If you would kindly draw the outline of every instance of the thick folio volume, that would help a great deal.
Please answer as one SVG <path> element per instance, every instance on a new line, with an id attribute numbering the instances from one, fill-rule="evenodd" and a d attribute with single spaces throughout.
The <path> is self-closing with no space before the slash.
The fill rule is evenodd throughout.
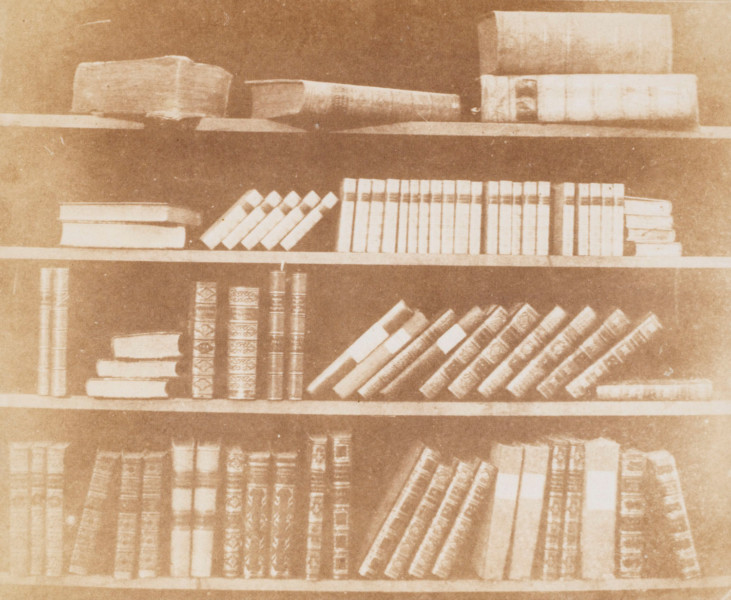
<path id="1" fill-rule="evenodd" d="M 269 576 L 275 578 L 289 578 L 292 573 L 292 557 L 294 541 L 294 526 L 296 497 L 295 488 L 297 457 L 296 452 L 283 452 L 274 454 L 274 470 L 272 492 L 270 536 L 270 555 Z"/>
<path id="2" fill-rule="evenodd" d="M 121 479 L 118 503 L 115 556 L 114 561 L 114 578 L 129 579 L 136 576 L 138 551 L 138 529 L 141 504 L 141 494 L 143 463 L 143 453 L 124 453 L 121 458 Z"/>
<path id="3" fill-rule="evenodd" d="M 233 287 L 229 289 L 228 353 L 228 397 L 232 399 L 251 400 L 256 399 L 256 375 L 259 303 L 259 288 Z"/>
<path id="4" fill-rule="evenodd" d="M 546 494 L 547 500 L 543 518 L 542 533 L 537 555 L 539 563 L 536 569 L 542 580 L 553 580 L 558 579 L 561 569 L 561 541 L 565 508 L 565 497 L 567 481 L 567 471 L 570 447 L 568 440 L 561 438 L 550 439 L 551 453 Z"/>
<path id="5" fill-rule="evenodd" d="M 267 452 L 253 452 L 248 455 L 247 464 L 247 475 L 244 513 L 245 517 L 244 526 L 244 578 L 260 578 L 267 577 L 269 573 L 269 541 L 271 501 L 269 491 L 270 462 L 271 454 Z"/>
<path id="6" fill-rule="evenodd" d="M 196 282 L 194 297 L 193 334 L 191 374 L 192 380 L 192 398 L 197 399 L 208 399 L 213 397 L 214 393 L 216 320 L 217 288 L 216 282 Z"/>
<path id="7" fill-rule="evenodd" d="M 495 11 L 483 18 L 478 24 L 478 39 L 481 74 L 530 74 L 551 73 L 558 74 L 581 73 L 670 73 L 672 69 L 672 26 L 670 15 L 612 13 Z"/>
<path id="8" fill-rule="evenodd" d="M 140 523 L 140 536 L 138 566 L 138 577 L 143 578 L 160 576 L 162 570 L 161 559 L 161 551 L 162 529 L 161 525 L 163 490 L 163 484 L 166 474 L 165 462 L 166 458 L 166 452 L 145 451 L 143 465 Z"/>
<path id="9" fill-rule="evenodd" d="M 481 121 L 486 122 L 597 123 L 649 122 L 663 126 L 692 127 L 698 124 L 697 76 L 686 74 L 640 75 L 628 74 L 576 74 L 572 75 L 481 76 L 482 101 L 481 106 Z"/>

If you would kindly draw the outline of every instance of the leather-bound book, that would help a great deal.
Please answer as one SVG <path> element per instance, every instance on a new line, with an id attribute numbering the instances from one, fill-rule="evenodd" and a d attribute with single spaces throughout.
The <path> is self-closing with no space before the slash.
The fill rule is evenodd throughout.
<path id="1" fill-rule="evenodd" d="M 219 470 L 221 447 L 220 442 L 210 443 L 198 441 L 196 451 L 196 461 L 193 497 L 193 522 L 191 544 L 191 561 L 190 574 L 194 577 L 210 577 L 212 568 Z"/>
<path id="2" fill-rule="evenodd" d="M 138 576 L 142 578 L 158 577 L 162 572 L 162 549 L 163 529 L 162 524 L 163 498 L 168 472 L 166 466 L 167 452 L 159 451 L 145 451 L 143 457 L 143 463 L 139 543 Z"/>
<path id="3" fill-rule="evenodd" d="M 199 282 L 195 283 L 193 314 L 192 359 L 191 367 L 192 388 L 192 397 L 196 399 L 213 398 L 214 390 L 216 335 L 216 320 L 217 286 L 216 282 Z"/>
<path id="4" fill-rule="evenodd" d="M 373 180 L 366 178 L 358 178 L 357 183 L 356 200 L 355 207 L 351 248 L 352 252 L 365 252 L 367 249 L 369 217 L 371 205 Z"/>
<path id="5" fill-rule="evenodd" d="M 143 454 L 138 452 L 123 452 L 121 460 L 121 471 L 116 529 L 116 543 L 114 563 L 114 577 L 120 579 L 130 579 L 136 575 L 137 568 L 139 533 L 139 523 L 141 507 L 141 493 L 143 466 Z"/>
<path id="6" fill-rule="evenodd" d="M 10 479 L 9 492 L 9 537 L 13 542 L 9 548 L 9 568 L 11 575 L 22 576 L 28 575 L 30 563 L 30 507 L 31 503 L 30 482 L 30 471 L 31 463 L 30 451 L 31 443 L 12 441 L 9 443 L 8 462 Z"/>
<path id="7" fill-rule="evenodd" d="M 267 250 L 272 250 L 279 244 L 292 232 L 298 230 L 303 222 L 307 223 L 310 215 L 321 203 L 321 197 L 313 191 L 309 191 L 302 199 L 301 202 L 286 214 L 283 219 L 272 228 L 261 240 L 261 246 Z"/>
<path id="8" fill-rule="evenodd" d="M 568 440 L 560 437 L 550 438 L 551 454 L 548 476 L 546 495 L 546 505 L 542 519 L 541 532 L 539 539 L 537 556 L 538 564 L 534 570 L 542 580 L 554 580 L 559 578 L 561 569 L 561 549 L 567 480 L 567 471 L 570 447 Z"/>
<path id="9" fill-rule="evenodd" d="M 282 201 L 267 214 L 241 241 L 241 246 L 248 250 L 252 250 L 261 242 L 266 235 L 270 232 L 280 223 L 300 204 L 302 199 L 300 195 L 293 191 L 291 191 L 283 197 Z"/>
<path id="10" fill-rule="evenodd" d="M 307 512 L 307 534 L 305 554 L 305 579 L 310 580 L 319 580 L 323 575 L 324 523 L 325 519 L 327 484 L 327 455 L 328 439 L 327 435 L 309 435 L 308 446 L 308 458 L 309 474 Z"/>
<path id="11" fill-rule="evenodd" d="M 42 395 L 50 395 L 51 385 L 51 334 L 52 312 L 53 278 L 54 269 L 45 267 L 40 269 L 40 301 L 39 324 L 37 394 Z"/>
<path id="12" fill-rule="evenodd" d="M 277 191 L 273 190 L 266 195 L 261 202 L 258 202 L 255 207 L 244 216 L 222 240 L 221 243 L 229 250 L 235 247 L 269 214 L 282 203 L 282 197 Z"/>
<path id="13" fill-rule="evenodd" d="M 30 556 L 29 575 L 43 575 L 45 571 L 45 540 L 46 518 L 45 512 L 46 506 L 46 454 L 50 442 L 33 442 L 30 449 Z"/>
<path id="14" fill-rule="evenodd" d="M 262 578 L 269 576 L 269 539 L 271 508 L 269 485 L 271 452 L 250 452 L 247 457 L 247 470 L 244 515 L 244 578 Z"/>
<path id="15" fill-rule="evenodd" d="M 400 180 L 396 179 L 387 179 L 386 186 L 385 201 L 383 219 L 383 224 L 380 248 L 380 252 L 387 253 L 395 253 L 397 248 L 398 229 L 399 225 L 400 193 Z"/>
<path id="16" fill-rule="evenodd" d="M 172 577 L 190 577 L 194 478 L 195 480 L 196 446 L 194 440 L 182 441 L 173 440 L 171 447 L 172 471 L 170 547 L 169 556 L 170 563 L 169 572 Z"/>
<path id="17" fill-rule="evenodd" d="M 648 401 L 676 401 L 689 400 L 700 401 L 711 400 L 713 396 L 713 384 L 709 379 L 690 378 L 692 379 L 665 378 L 661 379 L 648 379 L 626 380 L 596 386 L 596 396 L 598 400 L 614 401 L 623 400 Z"/>
<path id="18" fill-rule="evenodd" d="M 552 185 L 553 206 L 552 227 L 553 234 L 551 238 L 551 255 L 570 256 L 574 255 L 574 245 L 575 239 L 574 232 L 576 192 L 576 183 L 565 182 Z"/>
<path id="19" fill-rule="evenodd" d="M 242 557 L 244 530 L 244 500 L 246 455 L 240 445 L 225 447 L 224 454 L 225 482 L 223 491 L 224 499 L 223 528 L 222 534 L 223 542 L 223 558 L 222 572 L 225 577 L 239 577 L 242 573 Z"/>
<path id="20" fill-rule="evenodd" d="M 51 443 L 46 450 L 46 486 L 45 509 L 45 576 L 59 576 L 63 574 L 64 556 L 64 529 L 65 525 L 64 506 L 65 456 L 69 444 L 64 442 Z"/>
<path id="21" fill-rule="evenodd" d="M 352 178 L 344 178 L 341 183 L 340 190 L 340 197 L 341 203 L 337 239 L 335 248 L 337 252 L 348 252 L 351 250 L 354 224 L 354 218 L 356 202 L 356 198 L 357 180 Z"/>
<path id="22" fill-rule="evenodd" d="M 270 400 L 282 400 L 284 396 L 285 354 L 285 326 L 286 316 L 285 307 L 286 285 L 286 273 L 280 269 L 269 273 L 269 292 L 268 315 L 267 347 L 266 398 Z"/>
<path id="23" fill-rule="evenodd" d="M 286 251 L 290 251 L 338 204 L 339 198 L 334 194 L 329 192 L 319 201 L 313 209 L 308 211 L 304 216 L 279 242 L 279 246 Z"/>
<path id="24" fill-rule="evenodd" d="M 291 578 L 294 559 L 294 537 L 296 496 L 297 452 L 282 452 L 274 454 L 274 465 L 271 502 L 270 551 L 269 575 L 274 578 Z"/>
<path id="25" fill-rule="evenodd" d="M 247 191 L 218 218 L 200 237 L 200 241 L 211 250 L 217 247 L 254 209 L 262 203 L 263 197 L 257 190 L 253 189 Z"/>
<path id="26" fill-rule="evenodd" d="M 619 499 L 617 521 L 616 576 L 620 578 L 639 578 L 643 576 L 645 563 L 647 516 L 648 461 L 645 452 L 632 448 L 621 450 L 620 461 L 619 490 Z"/>
<path id="27" fill-rule="evenodd" d="M 351 513 L 352 473 L 353 469 L 352 458 L 353 452 L 352 433 L 348 431 L 330 433 L 331 446 L 332 474 L 331 496 L 332 500 L 331 543 L 330 554 L 332 565 L 331 572 L 333 579 L 348 579 L 351 574 L 351 544 L 352 540 L 351 525 Z"/>
<path id="28" fill-rule="evenodd" d="M 561 541 L 561 554 L 560 579 L 573 579 L 578 577 L 581 557 L 580 540 L 582 513 L 584 501 L 585 455 L 584 441 L 572 438 L 568 440 L 570 445 L 568 461 L 564 513 Z"/>
<path id="29" fill-rule="evenodd" d="M 499 235 L 500 213 L 500 181 L 485 181 L 483 184 L 485 217 L 483 230 L 484 232 L 484 240 L 483 244 L 484 252 L 490 255 L 495 255 L 499 253 Z"/>
<path id="30" fill-rule="evenodd" d="M 370 207 L 367 227 L 366 242 L 366 252 L 380 252 L 384 233 L 384 217 L 386 198 L 386 181 L 382 179 L 371 179 L 371 190 Z"/>
<path id="31" fill-rule="evenodd" d="M 306 323 L 307 273 L 297 272 L 292 274 L 290 281 L 290 288 L 287 323 L 287 340 L 286 373 L 285 379 L 286 385 L 285 395 L 288 400 L 302 400 L 304 393 L 304 358 Z"/>
<path id="32" fill-rule="evenodd" d="M 228 398 L 242 400 L 251 400 L 256 399 L 258 322 L 259 318 L 259 289 L 248 287 L 230 287 L 229 292 L 228 347 Z"/>
<path id="33" fill-rule="evenodd" d="M 53 279 L 52 319 L 51 332 L 51 381 L 50 392 L 52 396 L 65 396 L 67 392 L 67 356 L 68 334 L 69 288 L 69 268 L 54 268 Z"/>

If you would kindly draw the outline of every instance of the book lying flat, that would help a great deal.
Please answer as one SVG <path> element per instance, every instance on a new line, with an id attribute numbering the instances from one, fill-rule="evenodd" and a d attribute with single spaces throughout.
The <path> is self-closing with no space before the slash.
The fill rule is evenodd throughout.
<path id="1" fill-rule="evenodd" d="M 201 217 L 199 213 L 187 208 L 164 203 L 132 202 L 73 202 L 73 203 L 60 203 L 59 220 L 77 222 L 116 222 L 174 224 L 185 225 L 194 227 L 201 225 Z"/>
<path id="2" fill-rule="evenodd" d="M 176 358 L 180 356 L 180 346 L 181 334 L 177 332 L 151 332 L 113 336 L 111 341 L 113 354 L 116 359 L 147 359 Z"/>
<path id="3" fill-rule="evenodd" d="M 169 398 L 171 392 L 169 380 L 165 379 L 133 379 L 111 378 L 93 378 L 86 381 L 86 394 L 91 397 L 102 398 L 137 398 L 141 399 L 156 398 Z"/>
<path id="4" fill-rule="evenodd" d="M 108 248 L 182 249 L 186 242 L 186 230 L 184 226 L 173 226 L 152 224 L 122 223 L 73 222 L 68 221 L 62 223 L 61 246 Z"/>
<path id="5" fill-rule="evenodd" d="M 597 386 L 596 391 L 597 399 L 610 401 L 623 400 L 645 401 L 650 400 L 675 401 L 682 400 L 711 400 L 713 393 L 713 383 L 707 379 L 669 379 L 626 380 Z"/>
<path id="6" fill-rule="evenodd" d="M 123 360 L 101 359 L 96 362 L 96 368 L 97 376 L 101 378 L 113 377 L 116 378 L 131 378 L 135 379 L 140 378 L 147 379 L 170 378 L 180 375 L 180 365 L 179 361 L 173 359 L 169 360 L 160 360 L 156 359 L 146 360 Z"/>

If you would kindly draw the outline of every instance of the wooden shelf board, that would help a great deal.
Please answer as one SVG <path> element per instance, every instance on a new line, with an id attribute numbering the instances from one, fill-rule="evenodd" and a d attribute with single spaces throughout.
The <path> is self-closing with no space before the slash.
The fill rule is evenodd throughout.
<path id="1" fill-rule="evenodd" d="M 719 576 L 685 581 L 677 579 L 618 579 L 595 581 L 580 580 L 568 581 L 503 581 L 457 580 L 442 581 L 428 580 L 403 580 L 395 581 L 373 580 L 333 580 L 309 581 L 298 579 L 190 578 L 178 578 L 166 577 L 124 580 L 98 575 L 83 576 L 39 577 L 34 576 L 18 577 L 3 573 L 0 577 L 0 586 L 31 586 L 126 589 L 135 590 L 185 590 L 335 593 L 341 592 L 376 593 L 523 593 L 616 592 L 655 590 L 685 590 L 718 589 L 731 587 L 731 576 Z"/>
<path id="2" fill-rule="evenodd" d="M 363 253 L 258 251 L 139 249 L 122 249 L 6 246 L 0 248 L 0 260 L 83 261 L 150 262 L 221 264 L 279 264 L 316 265 L 409 266 L 482 267 L 583 268 L 600 268 L 731 269 L 731 256 L 633 257 L 592 257 L 477 255 L 395 254 Z"/>
<path id="3" fill-rule="evenodd" d="M 27 394 L 1 394 L 0 408 L 88 411 L 187 413 L 333 416 L 412 417 L 541 417 L 644 416 L 731 416 L 731 400 L 695 401 L 617 401 L 495 402 L 360 401 L 356 400 L 244 401 L 223 399 L 197 400 L 180 398 L 140 400 L 130 399 L 98 399 L 82 396 L 60 398 Z"/>

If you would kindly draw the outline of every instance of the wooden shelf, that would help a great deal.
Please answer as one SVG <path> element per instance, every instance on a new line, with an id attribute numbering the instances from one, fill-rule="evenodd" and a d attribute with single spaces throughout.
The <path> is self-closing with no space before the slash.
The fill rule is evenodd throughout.
<path id="1" fill-rule="evenodd" d="M 364 127 L 326 132 L 319 130 L 307 130 L 271 120 L 232 118 L 206 118 L 186 122 L 140 121 L 86 115 L 24 114 L 0 113 L 0 127 L 111 130 L 137 130 L 175 127 L 179 129 L 198 132 L 303 134 L 340 136 L 345 135 L 378 135 L 452 137 L 592 139 L 590 138 L 668 139 L 731 140 L 731 126 L 707 126 L 686 130 L 670 130 L 650 128 L 562 124 L 527 124 L 463 122 L 408 122 Z"/>
<path id="2" fill-rule="evenodd" d="M 13 246 L 0 248 L 0 260 L 79 261 L 150 262 L 221 264 L 265 264 L 365 266 L 415 266 L 568 268 L 697 269 L 731 269 L 731 257 L 699 256 L 667 257 L 594 257 L 475 255 L 398 254 L 361 253 L 209 250 L 110 249 L 57 247 L 34 247 Z"/>
<path id="3" fill-rule="evenodd" d="M 731 400 L 695 401 L 613 401 L 489 402 L 361 401 L 356 400 L 244 401 L 223 399 L 197 400 L 184 398 L 139 400 L 129 399 L 99 399 L 82 396 L 60 398 L 27 394 L 0 394 L 0 408 L 85 411 L 144 412 L 209 414 L 236 414 L 389 417 L 579 417 L 672 416 L 731 416 Z"/>
<path id="4" fill-rule="evenodd" d="M 17 577 L 0 573 L 0 586 L 34 586 L 125 589 L 134 590 L 185 590 L 335 593 L 339 592 L 376 593 L 558 593 L 585 592 L 618 592 L 656 590 L 688 590 L 719 589 L 731 587 L 731 576 L 718 576 L 686 581 L 675 579 L 619 579 L 596 581 L 579 580 L 569 581 L 498 581 L 464 580 L 437 581 L 433 580 L 404 580 L 394 581 L 372 580 L 333 580 L 311 581 L 296 579 L 192 578 L 180 578 L 164 577 L 144 579 L 121 580 L 108 576 L 103 576 Z"/>

